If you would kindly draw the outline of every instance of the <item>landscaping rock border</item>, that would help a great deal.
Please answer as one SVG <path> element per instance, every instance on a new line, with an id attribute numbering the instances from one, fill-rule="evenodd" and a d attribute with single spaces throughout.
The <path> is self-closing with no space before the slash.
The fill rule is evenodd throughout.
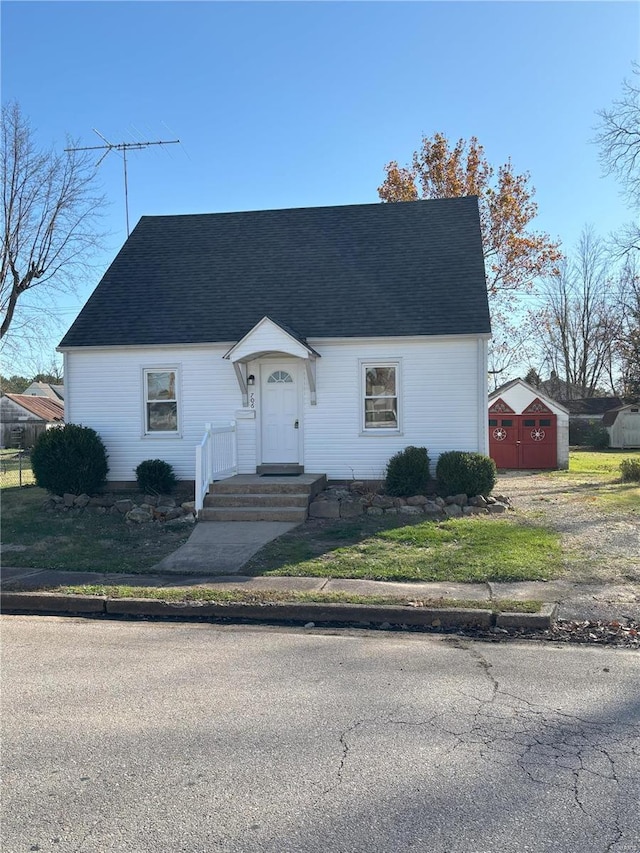
<path id="1" fill-rule="evenodd" d="M 443 497 L 434 494 L 426 495 L 416 495 L 405 498 L 390 496 L 378 491 L 369 491 L 363 481 L 354 481 L 348 487 L 332 485 L 319 494 L 309 506 L 309 518 L 340 519 L 350 519 L 365 515 L 379 516 L 388 515 L 431 518 L 435 520 L 475 515 L 489 515 L 500 514 L 512 509 L 510 499 L 504 495 L 490 496 L 460 494 Z"/>
<path id="2" fill-rule="evenodd" d="M 43 509 L 48 512 L 69 512 L 76 516 L 86 512 L 93 512 L 98 514 L 118 516 L 128 523 L 137 524 L 156 522 L 173 525 L 192 524 L 196 521 L 195 501 L 184 501 L 178 504 L 175 498 L 169 496 L 153 495 L 145 495 L 138 501 L 128 498 L 120 498 L 115 495 L 106 493 L 92 497 L 86 494 L 77 495 L 66 493 L 62 496 L 52 495 L 43 503 Z"/>

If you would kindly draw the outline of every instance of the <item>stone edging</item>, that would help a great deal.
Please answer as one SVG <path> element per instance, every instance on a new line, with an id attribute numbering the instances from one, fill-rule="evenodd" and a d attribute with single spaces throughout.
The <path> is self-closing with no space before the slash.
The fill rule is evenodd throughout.
<path id="1" fill-rule="evenodd" d="M 503 513 L 512 508 L 509 499 L 503 495 L 493 496 L 469 496 L 462 494 L 448 496 L 444 498 L 434 495 L 417 495 L 405 498 L 393 497 L 378 492 L 368 491 L 363 481 L 354 481 L 348 487 L 330 486 L 318 495 L 309 507 L 309 518 L 354 518 L 364 514 L 376 516 L 388 515 L 425 516 L 434 519 L 442 519 L 473 515 L 490 515 Z"/>
<path id="2" fill-rule="evenodd" d="M 69 512 L 77 516 L 87 511 L 118 516 L 130 523 L 162 522 L 171 525 L 192 524 L 196 522 L 195 509 L 195 501 L 184 501 L 178 505 L 174 498 L 168 496 L 144 495 L 139 503 L 131 499 L 120 499 L 110 494 L 104 494 L 92 497 L 86 494 L 78 495 L 67 493 L 62 496 L 52 495 L 43 503 L 43 510 L 50 512 Z"/>

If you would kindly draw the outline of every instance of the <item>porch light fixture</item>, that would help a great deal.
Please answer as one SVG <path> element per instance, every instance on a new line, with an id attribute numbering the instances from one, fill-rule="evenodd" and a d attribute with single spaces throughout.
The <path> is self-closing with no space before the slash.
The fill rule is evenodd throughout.
<path id="1" fill-rule="evenodd" d="M 247 377 L 247 383 L 246 381 L 247 386 L 254 386 L 255 384 L 255 378 L 253 374 L 252 374 L 248 376 Z"/>

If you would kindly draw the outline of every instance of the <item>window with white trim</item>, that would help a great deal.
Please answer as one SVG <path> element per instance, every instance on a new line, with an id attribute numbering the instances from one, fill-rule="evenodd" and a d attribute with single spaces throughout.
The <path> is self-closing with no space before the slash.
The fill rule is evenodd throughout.
<path id="1" fill-rule="evenodd" d="M 367 432 L 399 431 L 400 427 L 399 408 L 400 362 L 368 362 L 362 364 L 363 411 L 362 424 L 363 430 Z"/>
<path id="2" fill-rule="evenodd" d="M 178 393 L 178 385 L 179 377 L 177 368 L 151 368 L 143 370 L 145 421 L 145 434 L 169 434 L 176 435 L 179 431 Z"/>

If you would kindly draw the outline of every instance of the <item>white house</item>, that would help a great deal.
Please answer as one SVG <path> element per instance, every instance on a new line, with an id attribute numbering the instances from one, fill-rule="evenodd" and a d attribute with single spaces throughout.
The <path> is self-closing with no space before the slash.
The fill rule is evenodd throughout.
<path id="1" fill-rule="evenodd" d="M 197 481 L 196 448 L 208 478 L 267 470 L 319 472 L 334 480 L 382 478 L 388 458 L 407 445 L 426 446 L 432 459 L 449 449 L 488 452 L 486 405 L 487 349 L 490 329 L 477 198 L 457 198 L 403 203 L 142 218 L 58 347 L 64 355 L 66 420 L 95 428 L 108 448 L 111 482 L 132 482 L 136 466 L 145 459 L 161 458 L 172 464 L 179 479 Z"/>

